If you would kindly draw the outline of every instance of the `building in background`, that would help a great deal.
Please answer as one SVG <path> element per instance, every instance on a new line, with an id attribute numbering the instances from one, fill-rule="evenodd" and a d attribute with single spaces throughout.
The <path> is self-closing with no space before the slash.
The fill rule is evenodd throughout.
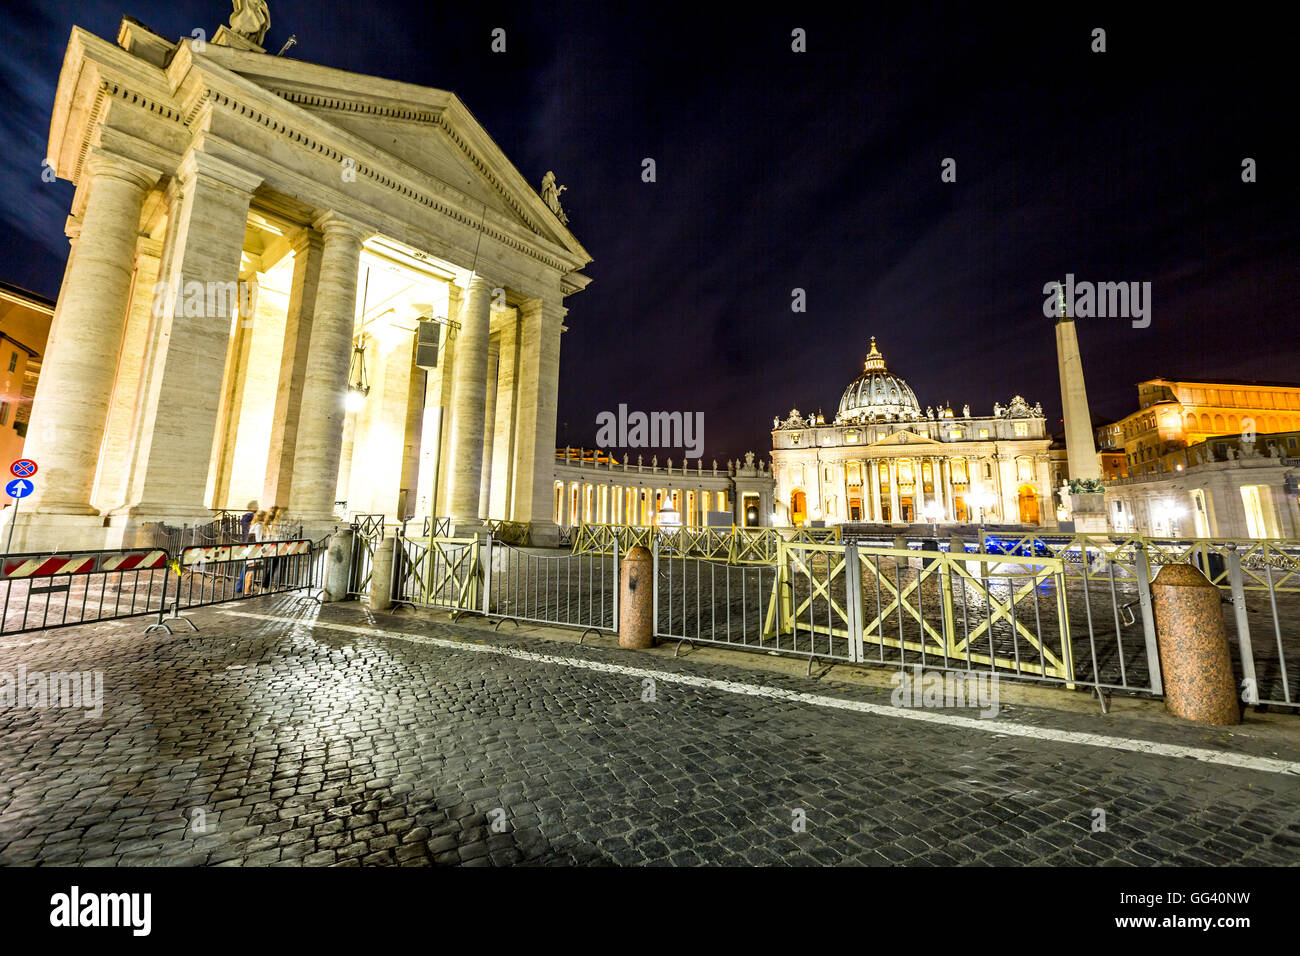
<path id="1" fill-rule="evenodd" d="M 907 381 L 889 371 L 873 337 L 861 374 L 844 390 L 835 419 L 828 424 L 821 413 L 805 417 L 793 408 L 785 419 L 773 419 L 772 456 L 777 524 L 868 522 L 903 524 L 935 520 L 939 522 L 987 522 L 1055 528 L 1057 515 L 1050 439 L 1041 405 L 1031 406 L 1018 394 L 1005 406 L 997 402 L 990 415 L 972 415 L 968 405 L 958 413 L 950 406 L 922 408 Z"/>
<path id="2" fill-rule="evenodd" d="M 1189 448 L 1167 453 L 1140 474 L 1107 481 L 1105 495 L 1110 529 L 1116 533 L 1137 533 L 1159 537 L 1182 537 L 1259 539 L 1300 538 L 1300 431 L 1256 435 L 1253 442 L 1246 442 L 1239 433 L 1212 437 Z"/>
<path id="3" fill-rule="evenodd" d="M 1221 381 L 1176 381 L 1160 378 L 1139 383 L 1139 409 L 1119 421 L 1097 428 L 1096 436 L 1106 474 L 1106 503 L 1109 528 L 1114 532 L 1186 537 L 1269 538 L 1300 536 L 1296 483 L 1300 461 L 1300 385 Z"/>
<path id="4" fill-rule="evenodd" d="M 7 283 L 0 282 L 0 465 L 4 466 L 22 456 L 34 397 L 41 366 L 41 356 L 48 338 L 55 307 L 54 301 Z"/>
<path id="5" fill-rule="evenodd" d="M 1159 378 L 1138 383 L 1139 409 L 1114 423 L 1096 429 L 1096 439 L 1105 461 L 1122 454 L 1123 477 L 1158 473 L 1161 460 L 1212 438 L 1230 435 L 1246 436 L 1300 431 L 1300 385 L 1213 381 L 1177 381 Z"/>
<path id="6" fill-rule="evenodd" d="M 651 461 L 619 459 L 591 449 L 557 449 L 554 482 L 556 523 L 568 527 L 584 523 L 641 526 L 652 526 L 666 504 L 678 515 L 682 527 L 728 526 L 755 527 L 772 526 L 774 483 L 769 466 L 748 452 L 744 461 L 729 461 L 721 468 L 715 460 L 707 467 L 701 457 L 692 464 L 680 462 L 675 468 L 670 458 L 661 466 L 655 456 Z"/>
<path id="7" fill-rule="evenodd" d="M 73 28 L 54 100 L 47 153 L 56 176 L 77 185 L 66 227 L 71 246 L 48 347 L 22 340 L 45 358 L 25 448 L 41 465 L 34 492 L 13 523 L 15 550 L 119 547 L 150 539 L 151 525 L 209 520 L 213 509 L 282 506 L 314 535 L 334 527 L 340 500 L 348 513 L 446 514 L 458 530 L 475 531 L 488 516 L 529 524 L 535 544 L 556 539 L 552 489 L 560 347 L 566 297 L 585 288 L 590 257 L 567 226 L 555 188 L 540 196 L 454 94 L 271 55 L 237 25 L 238 14 L 206 43 L 168 40 L 127 16 L 113 41 Z M 419 359 L 430 323 L 440 346 L 436 358 Z"/>

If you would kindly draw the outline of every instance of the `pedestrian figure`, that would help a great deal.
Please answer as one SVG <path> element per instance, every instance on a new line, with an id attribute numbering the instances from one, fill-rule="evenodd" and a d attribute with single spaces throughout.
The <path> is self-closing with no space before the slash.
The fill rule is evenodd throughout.
<path id="1" fill-rule="evenodd" d="M 252 589 L 259 586 L 257 578 L 258 572 L 263 571 L 263 562 L 259 559 L 254 559 L 246 563 L 243 577 L 245 591 L 249 594 L 257 593 Z M 265 538 L 267 515 L 266 511 L 258 511 L 254 516 L 249 527 L 248 543 L 261 543 Z"/>

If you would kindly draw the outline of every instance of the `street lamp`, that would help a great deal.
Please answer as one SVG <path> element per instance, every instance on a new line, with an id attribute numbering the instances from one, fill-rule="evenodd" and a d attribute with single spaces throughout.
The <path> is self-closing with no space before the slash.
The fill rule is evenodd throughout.
<path id="1" fill-rule="evenodd" d="M 944 519 L 944 512 L 936 500 L 926 505 L 923 510 L 923 516 L 932 522 L 932 534 L 937 542 L 937 521 Z"/>
<path id="2" fill-rule="evenodd" d="M 982 530 L 986 519 L 986 512 L 993 502 L 993 496 L 988 492 L 984 490 L 979 490 L 972 497 L 972 503 L 979 509 L 980 515 L 980 524 Z"/>
<path id="3" fill-rule="evenodd" d="M 370 389 L 365 364 L 365 338 L 363 333 L 354 347 L 348 375 L 349 386 L 345 401 L 345 408 L 347 412 L 352 413 L 359 412 L 364 405 L 364 400 Z"/>

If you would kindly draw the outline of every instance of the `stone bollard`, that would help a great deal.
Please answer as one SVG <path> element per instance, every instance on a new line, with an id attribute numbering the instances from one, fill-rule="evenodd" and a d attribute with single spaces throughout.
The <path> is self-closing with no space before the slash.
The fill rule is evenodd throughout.
<path id="1" fill-rule="evenodd" d="M 1219 592 L 1196 567 L 1185 564 L 1170 564 L 1162 567 L 1151 586 L 1166 710 L 1178 717 L 1218 725 L 1237 725 L 1241 720 Z"/>
<path id="2" fill-rule="evenodd" d="M 963 538 L 959 535 L 954 534 L 950 536 L 950 554 L 956 555 L 965 553 L 965 543 Z"/>
<path id="3" fill-rule="evenodd" d="M 346 600 L 354 532 L 348 528 L 340 530 L 334 534 L 327 552 L 324 584 L 325 600 L 329 602 Z"/>
<path id="4" fill-rule="evenodd" d="M 625 648 L 641 649 L 654 647 L 653 624 L 653 560 L 649 550 L 641 546 L 633 546 L 621 561 L 619 623 L 619 646 Z"/>
<path id="5" fill-rule="evenodd" d="M 894 537 L 893 548 L 895 550 L 908 550 L 908 539 L 906 535 L 899 534 Z"/>
<path id="6" fill-rule="evenodd" d="M 393 605 L 392 583 L 396 538 L 388 533 L 375 548 L 370 582 L 368 608 L 372 611 L 388 611 Z"/>

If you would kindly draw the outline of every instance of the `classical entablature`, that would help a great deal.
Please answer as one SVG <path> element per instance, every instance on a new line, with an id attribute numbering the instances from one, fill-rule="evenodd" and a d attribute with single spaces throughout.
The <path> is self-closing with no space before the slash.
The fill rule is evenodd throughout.
<path id="1" fill-rule="evenodd" d="M 72 247 L 29 432 L 28 449 L 40 460 L 42 480 L 17 530 L 20 546 L 40 549 L 116 545 L 152 521 L 189 522 L 257 498 L 324 530 L 342 513 L 444 514 L 469 532 L 487 517 L 530 523 L 535 543 L 555 534 L 551 470 L 565 297 L 586 288 L 589 255 L 567 226 L 553 173 L 547 173 L 540 196 L 453 93 L 269 55 L 259 45 L 268 26 L 265 4 L 244 4 L 210 42 L 169 41 L 128 17 L 113 43 L 74 27 L 58 82 L 47 153 L 56 175 L 77 185 L 67 229 Z"/>

